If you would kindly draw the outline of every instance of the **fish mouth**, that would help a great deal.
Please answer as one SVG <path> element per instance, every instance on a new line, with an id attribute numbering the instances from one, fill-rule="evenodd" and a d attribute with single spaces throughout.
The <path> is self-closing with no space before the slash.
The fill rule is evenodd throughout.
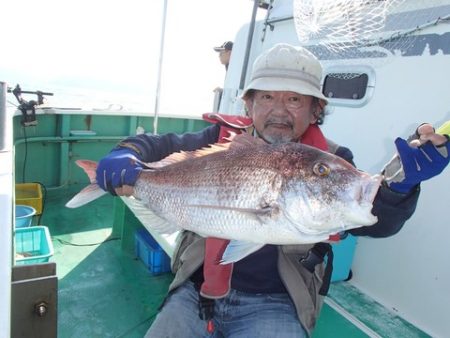
<path id="1" fill-rule="evenodd" d="M 366 173 L 362 173 L 363 177 L 363 182 L 355 192 L 354 200 L 356 204 L 349 211 L 346 215 L 347 221 L 353 224 L 360 226 L 367 226 L 372 225 L 378 221 L 377 216 L 373 215 L 371 211 L 373 207 L 373 202 L 380 186 L 383 176 L 378 174 L 372 176 Z M 348 227 L 348 229 L 355 227 L 353 225 L 352 227 Z"/>
<path id="2" fill-rule="evenodd" d="M 383 175 L 377 174 L 372 176 L 368 175 L 367 174 L 368 181 L 366 184 L 362 185 L 356 197 L 356 200 L 361 204 L 368 204 L 366 203 L 372 204 L 378 191 L 380 186 L 383 179 Z"/>

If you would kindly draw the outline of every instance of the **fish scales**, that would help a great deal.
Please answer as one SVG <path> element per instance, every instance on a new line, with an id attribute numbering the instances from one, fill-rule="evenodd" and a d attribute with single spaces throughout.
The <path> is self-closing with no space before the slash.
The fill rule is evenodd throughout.
<path id="1" fill-rule="evenodd" d="M 215 153 L 200 161 L 196 159 L 185 163 L 179 163 L 151 172 L 143 172 L 135 185 L 136 197 L 142 200 L 157 214 L 162 215 L 170 221 L 177 222 L 184 228 L 196 231 L 214 231 L 218 235 L 222 235 L 228 232 L 241 230 L 245 227 L 250 231 L 254 231 L 254 227 L 261 227 L 261 221 L 251 213 L 233 210 L 260 210 L 271 201 L 275 201 L 278 197 L 280 192 L 281 180 L 280 174 L 261 161 L 261 166 L 255 165 L 255 160 L 258 156 L 246 157 L 245 153 L 238 157 L 225 153 Z M 218 209 L 214 207 L 223 207 L 227 209 Z"/>

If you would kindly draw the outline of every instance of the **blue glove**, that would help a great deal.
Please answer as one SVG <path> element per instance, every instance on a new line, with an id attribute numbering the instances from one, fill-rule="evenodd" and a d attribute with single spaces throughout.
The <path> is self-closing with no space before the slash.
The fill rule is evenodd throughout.
<path id="1" fill-rule="evenodd" d="M 450 143 L 448 140 L 443 144 L 439 146 L 434 146 L 430 141 L 418 147 L 411 147 L 406 140 L 400 138 L 396 138 L 395 143 L 401 163 L 401 168 L 393 178 L 391 181 L 387 180 L 389 187 L 393 190 L 402 193 L 407 193 L 413 189 L 413 187 L 417 185 L 421 182 L 429 179 L 441 173 L 449 163 Z"/>
<path id="2" fill-rule="evenodd" d="M 129 149 L 121 149 L 117 150 L 114 150 L 100 160 L 96 171 L 97 183 L 102 189 L 109 192 L 114 195 L 116 194 L 114 189 L 127 185 L 133 186 L 137 180 L 138 176 L 142 169 L 142 165 L 138 159 L 139 158 L 137 153 Z"/>

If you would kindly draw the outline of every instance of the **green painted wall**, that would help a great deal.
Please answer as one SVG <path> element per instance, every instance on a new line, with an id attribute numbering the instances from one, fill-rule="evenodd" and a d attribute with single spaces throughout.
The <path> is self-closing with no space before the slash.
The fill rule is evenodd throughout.
<path id="1" fill-rule="evenodd" d="M 28 182 L 40 182 L 48 188 L 88 182 L 84 173 L 76 166 L 75 161 L 79 159 L 88 159 L 97 161 L 122 139 L 135 134 L 138 127 L 144 128 L 145 132 L 153 132 L 154 117 L 144 116 L 104 115 L 94 115 L 80 114 L 74 115 L 46 114 L 37 116 L 37 126 L 23 127 L 20 122 L 21 116 L 15 116 L 13 122 L 13 136 L 15 147 L 15 179 L 17 183 Z M 161 134 L 169 132 L 180 133 L 191 131 L 198 131 L 209 124 L 205 121 L 197 119 L 158 117 L 158 133 Z M 83 136 L 73 136 L 71 131 L 95 132 L 95 135 Z"/>

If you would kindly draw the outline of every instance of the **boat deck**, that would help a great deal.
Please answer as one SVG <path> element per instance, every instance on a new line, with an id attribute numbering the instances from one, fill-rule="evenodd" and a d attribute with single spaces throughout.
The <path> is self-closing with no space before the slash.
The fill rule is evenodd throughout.
<path id="1" fill-rule="evenodd" d="M 49 227 L 55 252 L 52 261 L 57 262 L 58 288 L 58 337 L 116 337 L 142 337 L 151 323 L 172 279 L 171 274 L 151 276 L 144 265 L 131 254 L 122 250 L 120 239 L 112 236 L 113 206 L 113 197 L 107 196 L 79 209 L 68 209 L 63 206 L 78 189 L 56 191 L 49 191 L 41 224 Z"/>
<path id="2" fill-rule="evenodd" d="M 171 273 L 153 277 L 143 263 L 134 257 L 132 250 L 125 249 L 121 238 L 114 233 L 114 209 L 121 201 L 111 196 L 106 196 L 78 209 L 68 209 L 64 205 L 81 187 L 75 186 L 69 189 L 56 189 L 48 191 L 44 211 L 39 223 L 49 227 L 55 252 L 51 260 L 57 263 L 58 287 L 58 338 L 79 337 L 103 338 L 108 337 L 142 337 L 152 322 L 165 295 L 173 277 Z M 360 337 L 429 337 L 425 333 L 386 310 L 358 292 L 349 282 L 339 282 L 332 285 L 314 334 L 313 338 Z M 373 320 L 370 313 L 377 313 L 377 320 Z"/>

